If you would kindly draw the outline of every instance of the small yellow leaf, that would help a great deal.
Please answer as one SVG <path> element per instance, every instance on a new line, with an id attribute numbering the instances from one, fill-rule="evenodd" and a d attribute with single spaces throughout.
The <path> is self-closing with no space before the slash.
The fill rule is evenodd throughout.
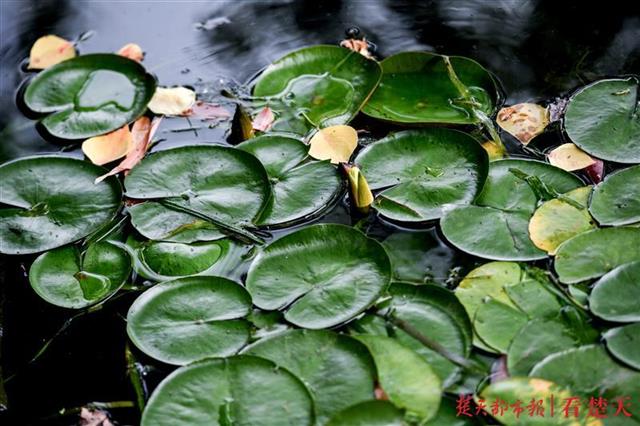
<path id="1" fill-rule="evenodd" d="M 559 146 L 550 152 L 548 156 L 549 163 L 566 171 L 572 171 L 581 170 L 596 163 L 596 160 L 583 151 L 574 144 L 572 143 L 567 143 Z"/>
<path id="2" fill-rule="evenodd" d="M 503 148 L 494 142 L 489 140 L 481 144 L 483 148 L 487 151 L 490 161 L 492 161 L 504 158 L 505 154 Z"/>
<path id="3" fill-rule="evenodd" d="M 325 160 L 330 159 L 332 163 L 336 164 L 342 162 L 347 162 L 357 146 L 358 135 L 355 129 L 346 125 L 336 125 L 319 130 L 310 140 L 310 146 L 309 155 L 314 158 L 320 160 Z"/>
<path id="4" fill-rule="evenodd" d="M 31 49 L 28 69 L 45 69 L 51 66 L 76 56 L 76 51 L 73 43 L 57 36 L 53 35 L 49 35 L 38 38 Z"/>
<path id="5" fill-rule="evenodd" d="M 357 209 L 365 213 L 369 210 L 370 205 L 373 203 L 374 199 L 373 195 L 366 180 L 366 179 L 358 167 L 350 164 L 342 163 L 343 168 L 346 172 L 350 187 L 351 200 Z"/>
<path id="6" fill-rule="evenodd" d="M 131 59 L 135 61 L 140 62 L 144 59 L 144 52 L 138 44 L 132 43 L 128 43 L 118 50 L 117 54 L 124 57 Z"/>
<path id="7" fill-rule="evenodd" d="M 508 107 L 502 108 L 497 115 L 497 124 L 504 130 L 512 135 L 522 143 L 526 145 L 536 136 L 544 131 L 550 120 L 549 113 L 547 109 L 539 105 L 531 103 L 521 103 Z"/>
<path id="8" fill-rule="evenodd" d="M 194 91 L 184 87 L 178 87 L 168 88 L 158 87 L 151 100 L 148 105 L 148 107 L 154 114 L 173 116 L 188 115 L 196 99 L 196 94 Z"/>
<path id="9" fill-rule="evenodd" d="M 87 157 L 96 165 L 103 165 L 125 156 L 130 150 L 133 144 L 132 139 L 132 135 L 127 125 L 122 128 L 107 134 L 90 138 L 84 141 L 82 145 L 82 150 Z"/>

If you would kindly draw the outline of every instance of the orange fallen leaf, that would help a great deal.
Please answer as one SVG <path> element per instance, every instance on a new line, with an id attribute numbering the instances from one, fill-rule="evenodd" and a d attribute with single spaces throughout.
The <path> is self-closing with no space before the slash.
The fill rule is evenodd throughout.
<path id="1" fill-rule="evenodd" d="M 57 36 L 53 35 L 49 35 L 38 38 L 31 48 L 28 69 L 45 69 L 51 66 L 76 56 L 76 51 L 73 43 Z"/>
<path id="2" fill-rule="evenodd" d="M 147 152 L 154 136 L 161 121 L 161 117 L 155 117 L 152 121 L 147 117 L 140 117 L 133 125 L 131 130 L 133 145 L 122 162 L 108 173 L 96 179 L 95 184 L 99 183 L 108 177 L 116 174 L 122 172 L 126 174 L 137 164 L 143 159 Z"/>
<path id="3" fill-rule="evenodd" d="M 231 116 L 230 112 L 223 107 L 217 104 L 213 103 L 208 103 L 201 101 L 196 101 L 185 115 L 191 117 L 198 118 L 204 120 L 209 120 L 230 118 Z"/>
<path id="4" fill-rule="evenodd" d="M 87 157 L 96 165 L 104 165 L 120 158 L 126 155 L 131 149 L 133 144 L 132 135 L 127 124 L 122 128 L 107 134 L 90 138 L 84 141 L 82 145 L 82 150 Z"/>
<path id="5" fill-rule="evenodd" d="M 320 160 L 329 160 L 335 164 L 348 161 L 357 146 L 358 135 L 355 129 L 346 125 L 337 125 L 321 129 L 313 135 L 310 141 L 310 146 L 309 155 L 314 158 Z"/>
<path id="6" fill-rule="evenodd" d="M 196 98 L 196 94 L 194 91 L 184 87 L 174 87 L 170 88 L 158 87 L 148 105 L 149 110 L 158 115 L 179 116 L 188 115 L 192 108 L 195 103 Z"/>
<path id="7" fill-rule="evenodd" d="M 360 39 L 345 39 L 340 42 L 340 46 L 347 48 L 351 50 L 360 54 L 368 59 L 374 59 L 373 56 L 369 50 L 369 46 L 366 39 L 358 40 Z"/>
<path id="8" fill-rule="evenodd" d="M 138 44 L 132 43 L 128 43 L 118 50 L 117 54 L 121 56 L 126 57 L 135 61 L 140 62 L 144 59 L 144 52 Z"/>
<path id="9" fill-rule="evenodd" d="M 252 125 L 253 129 L 264 132 L 268 130 L 271 126 L 275 118 L 274 114 L 270 107 L 266 106 L 260 112 L 257 116 L 253 118 Z"/>
<path id="10" fill-rule="evenodd" d="M 497 124 L 504 130 L 512 135 L 522 143 L 526 145 L 536 136 L 542 133 L 549 123 L 549 113 L 546 107 L 531 103 L 522 103 L 503 108 L 497 113 Z"/>
<path id="11" fill-rule="evenodd" d="M 551 151 L 548 155 L 549 163 L 566 171 L 575 171 L 584 169 L 596 163 L 596 160 L 583 151 L 574 144 L 572 143 L 567 143 L 559 146 Z"/>

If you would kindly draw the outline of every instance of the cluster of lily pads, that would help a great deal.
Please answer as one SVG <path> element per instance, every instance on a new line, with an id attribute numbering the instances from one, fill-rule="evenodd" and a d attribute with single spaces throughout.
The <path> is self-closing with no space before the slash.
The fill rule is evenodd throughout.
<path id="1" fill-rule="evenodd" d="M 0 166 L 0 254 L 36 255 L 28 275 L 34 291 L 49 303 L 68 309 L 95 309 L 121 291 L 145 287 L 126 315 L 129 340 L 149 358 L 179 367 L 159 384 L 143 408 L 142 425 L 332 425 L 473 424 L 478 419 L 459 415 L 455 404 L 459 394 L 473 394 L 477 405 L 497 398 L 509 402 L 580 396 L 585 403 L 578 419 L 521 417 L 509 411 L 495 418 L 503 424 L 595 424 L 585 411 L 590 396 L 610 398 L 609 417 L 600 424 L 640 424 L 640 404 L 630 418 L 612 417 L 615 398 L 640 399 L 640 287 L 640 165 L 640 128 L 637 78 L 602 80 L 576 91 L 561 114 L 563 137 L 575 145 L 572 151 L 616 169 L 601 182 L 587 182 L 588 173 L 568 171 L 539 159 L 508 157 L 493 121 L 502 100 L 493 75 L 473 60 L 421 52 L 402 52 L 379 62 L 341 46 L 313 46 L 290 53 L 267 67 L 253 84 L 250 98 L 237 99 L 243 110 L 268 112 L 267 124 L 243 133 L 245 141 L 233 146 L 223 142 L 166 149 L 144 156 L 149 140 L 138 149 L 138 160 L 111 172 L 89 161 L 58 155 L 22 158 Z M 57 138 L 82 139 L 108 134 L 152 114 L 146 107 L 157 92 L 156 81 L 139 62 L 116 54 L 91 54 L 68 58 L 33 77 L 24 93 L 25 106 L 42 115 L 40 125 Z M 436 225 L 451 246 L 478 258 L 478 266 L 457 283 L 421 278 L 420 270 L 441 268 L 442 255 L 420 264 L 428 234 L 418 230 Z M 344 128 L 358 115 L 405 128 L 357 147 L 355 130 Z M 307 224 L 346 198 L 353 210 L 354 226 L 331 223 Z M 374 218 L 406 228 L 381 242 L 365 231 Z M 547 107 L 537 106 L 545 125 L 526 129 L 528 145 L 549 121 Z M 511 125 L 532 119 L 516 107 Z"/>

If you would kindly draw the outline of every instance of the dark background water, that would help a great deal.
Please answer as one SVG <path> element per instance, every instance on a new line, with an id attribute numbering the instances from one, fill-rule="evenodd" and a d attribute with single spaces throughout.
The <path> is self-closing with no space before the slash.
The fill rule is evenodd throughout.
<path id="1" fill-rule="evenodd" d="M 188 85 L 196 88 L 202 98 L 216 93 L 220 86 L 234 81 L 243 82 L 284 53 L 306 45 L 339 42 L 345 29 L 356 24 L 376 46 L 381 57 L 405 50 L 426 50 L 472 57 L 494 72 L 503 84 L 508 103 L 550 99 L 603 76 L 640 72 L 640 2 L 610 0 L 591 7 L 585 2 L 552 0 L 346 1 L 335 0 L 265 1 L 140 1 L 1 0 L 0 5 L 0 162 L 35 153 L 59 151 L 63 146 L 43 138 L 29 119 L 25 118 L 16 105 L 16 92 L 27 75 L 21 70 L 32 43 L 40 36 L 53 33 L 71 40 L 86 34 L 79 47 L 81 53 L 114 51 L 130 41 L 140 44 L 146 52 L 145 66 L 157 75 L 161 85 Z M 5 377 L 14 375 L 6 385 L 11 411 L 0 416 L 0 425 L 73 424 L 72 418 L 49 417 L 62 408 L 77 407 L 92 401 L 132 400 L 133 394 L 127 378 L 124 357 L 126 307 L 135 295 L 123 297 L 106 310 L 75 320 L 36 362 L 27 363 L 72 313 L 48 305 L 33 294 L 25 278 L 22 264 L 30 259 L 0 258 L 1 367 Z M 175 132 L 191 125 L 180 118 L 166 121 L 159 132 L 166 145 L 222 138 L 221 129 Z M 113 416 L 124 425 L 137 423 L 135 410 L 119 410 Z M 150 385 L 164 374 L 162 368 L 148 375 Z"/>

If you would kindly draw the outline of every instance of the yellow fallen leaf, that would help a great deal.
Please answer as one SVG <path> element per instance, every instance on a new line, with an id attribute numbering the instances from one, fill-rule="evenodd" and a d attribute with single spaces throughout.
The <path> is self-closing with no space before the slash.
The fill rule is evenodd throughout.
<path id="1" fill-rule="evenodd" d="M 512 135 L 522 143 L 526 145 L 536 136 L 544 131 L 550 120 L 547 108 L 531 103 L 521 103 L 508 107 L 502 108 L 497 115 L 497 124 L 504 130 Z"/>
<path id="2" fill-rule="evenodd" d="M 28 69 L 44 69 L 68 59 L 72 58 L 76 56 L 76 51 L 73 43 L 57 36 L 53 35 L 49 35 L 38 38 L 31 48 Z"/>
<path id="3" fill-rule="evenodd" d="M 349 182 L 351 198 L 352 202 L 356 208 L 364 213 L 368 211 L 370 206 L 373 202 L 374 198 L 365 177 L 357 166 L 349 164 L 343 163 L 342 166 L 346 173 Z"/>
<path id="4" fill-rule="evenodd" d="M 196 98 L 196 94 L 194 91 L 184 87 L 178 87 L 168 88 L 158 87 L 151 100 L 148 105 L 148 107 L 154 114 L 173 116 L 188 115 L 192 106 L 194 105 Z"/>
<path id="5" fill-rule="evenodd" d="M 144 59 L 144 53 L 139 45 L 134 43 L 128 43 L 118 50 L 117 54 L 121 56 L 126 57 L 135 61 L 140 62 Z"/>
<path id="6" fill-rule="evenodd" d="M 572 171 L 581 170 L 596 163 L 596 160 L 583 151 L 574 144 L 572 143 L 567 143 L 559 146 L 551 151 L 548 155 L 549 163 L 566 171 Z"/>
<path id="7" fill-rule="evenodd" d="M 133 144 L 132 135 L 127 124 L 122 128 L 107 134 L 90 138 L 84 141 L 82 145 L 82 150 L 87 157 L 96 165 L 104 165 L 120 158 L 126 155 L 131 149 Z"/>
<path id="8" fill-rule="evenodd" d="M 309 155 L 314 158 L 320 160 L 325 160 L 330 159 L 332 163 L 336 164 L 342 162 L 347 162 L 357 146 L 358 135 L 355 129 L 346 125 L 336 125 L 319 130 L 310 140 L 310 146 Z"/>

